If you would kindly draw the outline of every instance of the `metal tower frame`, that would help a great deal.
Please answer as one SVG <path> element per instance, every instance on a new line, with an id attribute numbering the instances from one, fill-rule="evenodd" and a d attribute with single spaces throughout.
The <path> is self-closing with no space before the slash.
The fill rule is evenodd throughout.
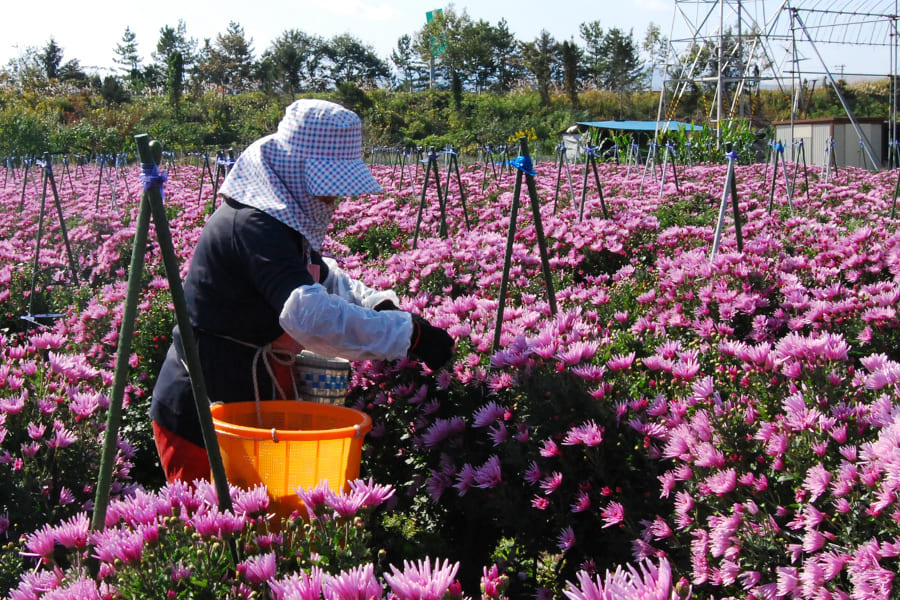
<path id="1" fill-rule="evenodd" d="M 845 76 L 885 76 L 890 80 L 889 143 L 894 146 L 898 116 L 898 0 L 675 0 L 657 119 L 662 123 L 673 119 L 679 102 L 689 88 L 699 83 L 715 89 L 715 99 L 706 116 L 707 120 L 719 129 L 719 123 L 746 116 L 746 94 L 758 90 L 763 81 L 771 82 L 792 98 L 791 123 L 797 118 L 804 76 L 822 76 L 834 90 L 873 164 L 880 165 L 841 92 L 834 74 L 822 57 L 819 46 L 826 45 L 872 46 L 888 54 L 889 72 L 841 73 L 841 79 Z M 706 67 L 699 62 L 711 50 L 718 52 L 714 59 L 715 73 L 703 73 Z M 817 67 L 806 68 L 804 61 L 817 60 Z M 730 88 L 733 93 L 726 109 L 726 95 Z M 731 48 L 727 49 L 726 37 L 731 41 Z"/>

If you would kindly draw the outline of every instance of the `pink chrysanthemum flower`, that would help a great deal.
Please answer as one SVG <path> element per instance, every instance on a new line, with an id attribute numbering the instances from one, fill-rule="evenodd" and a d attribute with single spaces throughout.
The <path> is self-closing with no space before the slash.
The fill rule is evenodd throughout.
<path id="1" fill-rule="evenodd" d="M 689 590 L 685 593 L 677 592 L 673 584 L 671 569 L 666 558 L 659 558 L 658 566 L 648 559 L 639 563 L 639 570 L 630 565 L 624 570 L 620 565 L 613 574 L 607 571 L 603 582 L 598 574 L 593 580 L 589 573 L 582 570 L 577 573 L 577 583 L 567 582 L 563 592 L 569 600 L 600 600 L 623 599 L 646 600 L 667 600 L 671 598 L 681 598 L 690 596 Z"/>
<path id="2" fill-rule="evenodd" d="M 573 445 L 582 444 L 586 446 L 596 446 L 603 442 L 603 427 L 599 426 L 593 421 L 588 421 L 580 426 L 569 429 L 563 442 L 564 445 Z"/>
<path id="3" fill-rule="evenodd" d="M 364 496 L 363 506 L 367 508 L 379 506 L 393 496 L 395 489 L 389 484 L 375 484 L 371 477 L 367 480 L 357 479 L 349 483 L 351 490 Z"/>
<path id="4" fill-rule="evenodd" d="M 392 572 L 383 574 L 385 580 L 398 600 L 440 600 L 446 594 L 454 580 L 459 567 L 458 563 L 451 564 L 447 559 L 442 563 L 438 558 L 432 568 L 429 558 L 415 563 L 404 561 L 402 571 L 393 565 L 389 565 Z"/>
<path id="5" fill-rule="evenodd" d="M 493 401 L 489 401 L 488 403 L 476 410 L 473 416 L 473 427 L 486 427 L 502 419 L 506 411 L 506 409 Z"/>
<path id="6" fill-rule="evenodd" d="M 277 567 L 276 556 L 274 552 L 253 556 L 238 564 L 237 569 L 238 573 L 242 574 L 251 584 L 259 584 L 267 581 L 271 579 L 275 576 Z"/>
<path id="7" fill-rule="evenodd" d="M 546 494 L 551 494 L 560 486 L 563 480 L 563 474 L 557 471 L 548 475 L 541 480 L 540 487 L 544 490 Z"/>
<path id="8" fill-rule="evenodd" d="M 457 489 L 460 496 L 465 495 L 469 490 L 477 485 L 476 477 L 477 471 L 473 466 L 467 463 L 459 470 L 456 476 L 456 482 L 453 487 Z"/>
<path id="9" fill-rule="evenodd" d="M 327 498 L 326 503 L 334 512 L 338 516 L 342 518 L 350 518 L 356 515 L 365 504 L 367 499 L 367 494 L 364 490 L 360 491 L 353 490 L 346 492 L 342 489 L 339 491 L 330 493 Z"/>
<path id="10" fill-rule="evenodd" d="M 557 546 L 561 552 L 566 552 L 574 546 L 576 541 L 574 531 L 572 527 L 568 526 L 561 531 L 557 539 Z"/>
<path id="11" fill-rule="evenodd" d="M 607 362 L 607 367 L 613 371 L 619 371 L 627 369 L 631 366 L 635 359 L 636 353 L 632 352 L 628 354 L 618 354 L 611 357 Z"/>
<path id="12" fill-rule="evenodd" d="M 192 516 L 191 522 L 199 534 L 206 537 L 213 537 L 221 539 L 242 531 L 245 525 L 245 519 L 243 513 L 237 515 L 228 510 L 221 512 L 216 507 L 212 507 L 202 514 L 196 514 Z"/>
<path id="13" fill-rule="evenodd" d="M 334 600 L 380 600 L 383 596 L 381 586 L 374 575 L 374 568 L 372 564 L 354 567 L 347 571 L 343 571 L 336 575 L 324 574 L 322 588 L 324 598 Z"/>
<path id="14" fill-rule="evenodd" d="M 55 535 L 56 541 L 63 545 L 65 548 L 84 549 L 87 544 L 90 522 L 88 518 L 87 513 L 81 512 L 57 526 L 55 530 Z"/>
<path id="15" fill-rule="evenodd" d="M 52 556 L 55 543 L 55 538 L 56 532 L 54 527 L 47 523 L 39 530 L 27 535 L 25 539 L 25 546 L 28 551 L 27 555 L 32 556 L 41 557 L 46 559 Z"/>
<path id="16" fill-rule="evenodd" d="M 601 516 L 603 520 L 603 528 L 611 527 L 620 523 L 624 520 L 625 512 L 624 506 L 620 502 L 610 501 L 607 505 L 601 512 Z"/>
<path id="17" fill-rule="evenodd" d="M 236 511 L 245 513 L 248 515 L 265 515 L 269 506 L 269 497 L 265 485 L 257 485 L 252 488 L 246 490 L 242 490 L 233 495 L 234 507 Z"/>
<path id="18" fill-rule="evenodd" d="M 502 481 L 502 474 L 500 460 L 497 455 L 492 455 L 475 473 L 476 487 L 489 489 L 498 486 Z"/>
<path id="19" fill-rule="evenodd" d="M 312 567 L 309 573 L 302 571 L 293 574 L 283 579 L 270 581 L 268 585 L 273 592 L 275 600 L 320 600 L 322 596 L 322 590 L 323 572 L 317 567 Z"/>
<path id="20" fill-rule="evenodd" d="M 576 513 L 583 512 L 587 511 L 591 506 L 590 497 L 587 491 L 583 490 L 577 494 L 575 501 L 572 505 L 570 509 L 572 513 Z"/>
<path id="21" fill-rule="evenodd" d="M 541 448 L 539 452 L 542 457 L 546 458 L 550 458 L 555 456 L 562 455 L 556 444 L 553 440 L 547 439 L 542 444 Z"/>

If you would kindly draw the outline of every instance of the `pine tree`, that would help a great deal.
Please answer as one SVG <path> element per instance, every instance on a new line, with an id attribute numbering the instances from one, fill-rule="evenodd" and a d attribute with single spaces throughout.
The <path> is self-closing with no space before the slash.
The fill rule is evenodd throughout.
<path id="1" fill-rule="evenodd" d="M 123 77 L 129 81 L 132 89 L 137 90 L 141 87 L 142 76 L 141 69 L 142 58 L 140 57 L 136 40 L 136 36 L 127 25 L 121 41 L 114 50 L 115 56 L 113 60 L 117 64 L 123 73 Z"/>
<path id="2" fill-rule="evenodd" d="M 39 58 L 43 66 L 47 80 L 50 81 L 59 78 L 59 69 L 62 62 L 63 50 L 56 42 L 52 35 L 49 40 L 39 55 Z"/>

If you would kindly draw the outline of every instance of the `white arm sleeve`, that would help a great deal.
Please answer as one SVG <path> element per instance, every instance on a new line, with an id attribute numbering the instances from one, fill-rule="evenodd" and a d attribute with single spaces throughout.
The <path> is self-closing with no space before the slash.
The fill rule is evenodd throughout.
<path id="1" fill-rule="evenodd" d="M 347 273 L 343 271 L 333 259 L 323 257 L 323 261 L 328 268 L 328 274 L 323 284 L 328 292 L 338 296 L 349 302 L 372 309 L 384 300 L 389 300 L 399 309 L 400 301 L 396 293 L 391 290 L 378 291 L 367 286 L 363 283 L 350 277 Z"/>
<path id="2" fill-rule="evenodd" d="M 296 288 L 285 303 L 280 314 L 279 323 L 290 336 L 310 351 L 327 356 L 333 356 L 351 360 L 381 359 L 392 360 L 405 357 L 409 349 L 413 328 L 411 315 L 404 311 L 376 311 L 356 305 L 336 295 L 330 294 L 320 283 Z"/>

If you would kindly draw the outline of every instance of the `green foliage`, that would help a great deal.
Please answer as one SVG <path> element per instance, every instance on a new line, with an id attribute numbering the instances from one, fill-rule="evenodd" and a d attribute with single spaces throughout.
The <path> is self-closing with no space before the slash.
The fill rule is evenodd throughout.
<path id="1" fill-rule="evenodd" d="M 21 334 L 14 342 L 21 357 L 7 361 L 4 365 L 7 373 L 21 384 L 21 410 L 14 413 L 7 408 L 4 425 L 6 434 L 0 445 L 0 450 L 9 459 L 0 464 L 0 474 L 6 483 L 0 487 L 0 512 L 9 518 L 8 536 L 16 536 L 35 530 L 46 524 L 74 515 L 85 503 L 93 499 L 94 487 L 84 476 L 97 468 L 101 451 L 101 412 L 85 410 L 78 412 L 58 408 L 62 403 L 61 393 L 83 394 L 86 402 L 100 402 L 101 397 L 90 388 L 101 383 L 100 371 L 83 369 L 80 374 L 55 365 L 53 345 L 45 349 L 28 344 L 33 339 Z M 117 460 L 122 473 L 127 473 L 130 463 L 121 455 Z"/>
<path id="2" fill-rule="evenodd" d="M 95 97 L 85 90 L 74 95 L 46 97 L 0 89 L 0 156 L 37 156 L 44 152 L 117 153 L 131 148 L 134 133 L 145 131 L 171 149 L 183 152 L 244 147 L 275 130 L 286 105 L 296 99 L 299 80 L 269 87 L 270 93 L 260 91 L 226 94 L 216 91 L 201 92 L 185 83 L 181 94 L 170 88 L 174 95 L 144 96 L 130 95 L 120 80 L 107 78 Z M 452 91 L 435 89 L 416 92 L 391 92 L 363 87 L 349 80 L 315 96 L 339 102 L 362 115 L 365 137 L 375 145 L 452 147 L 473 154 L 481 144 L 504 144 L 518 131 L 534 131 L 533 152 L 551 155 L 562 131 L 579 121 L 614 118 L 652 120 L 658 115 L 658 92 L 588 90 L 578 93 L 576 108 L 570 95 L 552 91 L 546 99 L 531 91 L 520 90 L 504 93 L 483 92 L 475 94 L 464 91 L 456 101 Z M 723 162 L 724 150 L 719 147 L 715 129 L 707 128 L 692 132 L 679 131 L 667 133 L 667 140 L 675 145 L 678 156 L 685 157 L 688 142 L 693 162 Z M 759 157 L 763 134 L 750 120 L 733 120 L 722 125 L 722 141 L 738 151 L 738 162 L 744 165 Z M 886 97 L 881 87 L 852 88 L 855 101 L 870 114 L 886 113 Z M 790 108 L 775 92 L 762 91 L 756 113 L 764 120 L 782 119 Z M 811 97 L 817 116 L 836 116 L 842 112 L 835 99 L 821 100 L 828 90 L 817 90 Z M 682 100 L 673 119 L 691 122 L 695 110 L 689 93 Z M 173 79 L 168 87 L 179 85 Z"/>
<path id="3" fill-rule="evenodd" d="M 449 389 L 438 389 L 433 379 L 404 368 L 387 370 L 353 392 L 349 402 L 362 402 L 375 423 L 384 424 L 377 439 L 366 445 L 363 470 L 377 480 L 390 480 L 409 493 L 398 497 L 397 509 L 415 524 L 405 528 L 395 521 L 382 523 L 380 544 L 391 552 L 430 553 L 461 561 L 460 579 L 464 587 L 476 583 L 482 564 L 502 558 L 508 573 L 527 573 L 528 587 L 536 583 L 552 588 L 573 575 L 587 557 L 596 560 L 599 568 L 629 559 L 631 549 L 627 530 L 618 528 L 603 529 L 598 513 L 572 513 L 570 502 L 580 489 L 606 490 L 639 514 L 651 515 L 658 502 L 651 490 L 656 485 L 655 467 L 643 456 L 641 435 L 618 423 L 614 405 L 592 399 L 583 381 L 557 369 L 553 361 L 530 368 L 528 373 L 510 371 L 516 385 L 494 392 L 477 385 L 452 384 Z M 428 448 L 416 443 L 427 424 L 460 415 L 471 415 L 490 401 L 508 408 L 499 426 L 511 435 L 527 430 L 528 440 L 492 440 L 486 428 L 470 427 Z M 459 495 L 452 487 L 441 491 L 439 486 L 430 487 L 448 465 L 468 465 L 475 468 L 497 458 L 505 474 L 502 485 L 483 490 L 474 486 Z M 536 488 L 521 477 L 531 466 L 544 440 L 555 440 L 560 454 L 538 459 L 544 472 L 560 472 L 562 484 L 542 511 L 509 509 L 531 505 Z M 561 442 L 570 427 L 589 422 L 596 423 L 614 443 L 589 447 L 567 446 Z M 569 550 L 563 562 L 557 546 L 558 532 L 569 524 L 582 533 L 578 547 Z M 509 597 L 526 597 L 536 590 L 524 588 L 522 579 L 513 578 Z M 425 418 L 418 404 L 423 402 L 441 407 Z M 604 531 L 603 536 L 586 533 Z"/>
<path id="4" fill-rule="evenodd" d="M 100 92 L 101 96 L 106 103 L 110 105 L 119 104 L 126 102 L 130 100 L 130 96 L 125 88 L 118 79 L 112 76 L 106 76 L 103 80 Z"/>
<path id="5" fill-rule="evenodd" d="M 679 198 L 661 205 L 658 209 L 656 215 L 659 221 L 659 226 L 661 231 L 673 226 L 709 226 L 714 223 L 717 217 L 718 204 L 706 194 L 698 193 L 688 198 Z"/>
<path id="6" fill-rule="evenodd" d="M 18 156 L 22 157 L 37 156 L 48 150 L 49 125 L 36 111 L 24 111 L 18 106 L 0 111 L 0 156 Z"/>

